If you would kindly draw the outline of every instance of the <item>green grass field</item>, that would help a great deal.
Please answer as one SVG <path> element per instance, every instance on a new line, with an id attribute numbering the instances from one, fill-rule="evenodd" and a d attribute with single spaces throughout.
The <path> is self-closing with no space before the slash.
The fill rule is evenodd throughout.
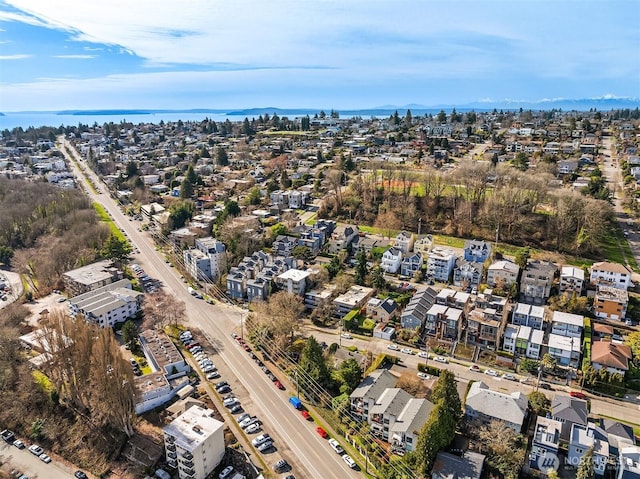
<path id="1" fill-rule="evenodd" d="M 93 203 L 93 206 L 100 220 L 107 223 L 111 231 L 119 240 L 123 241 L 127 241 L 124 235 L 113 221 L 109 215 L 103 207 L 97 203 Z"/>

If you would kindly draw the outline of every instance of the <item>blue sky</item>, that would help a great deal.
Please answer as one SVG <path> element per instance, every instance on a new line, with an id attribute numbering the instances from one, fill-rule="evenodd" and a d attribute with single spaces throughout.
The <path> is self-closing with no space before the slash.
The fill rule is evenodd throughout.
<path id="1" fill-rule="evenodd" d="M 80 109 L 165 108 L 241 108 L 260 107 L 344 109 L 413 104 L 433 106 L 511 99 L 533 101 L 550 98 L 640 97 L 640 2 L 635 0 L 469 0 L 312 0 L 169 0 L 0 0 L 0 111 Z"/>

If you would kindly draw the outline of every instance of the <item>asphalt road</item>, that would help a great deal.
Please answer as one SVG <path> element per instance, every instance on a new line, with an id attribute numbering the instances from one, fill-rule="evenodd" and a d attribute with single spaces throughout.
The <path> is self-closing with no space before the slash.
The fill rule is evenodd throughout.
<path id="1" fill-rule="evenodd" d="M 319 342 L 323 341 L 329 344 L 339 342 L 344 347 L 355 346 L 360 350 L 368 350 L 373 352 L 374 356 L 381 353 L 387 353 L 399 357 L 402 361 L 402 366 L 412 374 L 417 374 L 417 363 L 425 363 L 425 359 L 420 358 L 416 355 L 405 354 L 399 351 L 391 351 L 386 347 L 392 342 L 376 339 L 351 335 L 353 339 L 340 338 L 336 331 L 326 331 L 313 328 L 313 334 Z M 504 393 L 520 391 L 528 395 L 535 389 L 531 386 L 513 381 L 487 375 L 482 372 L 469 371 L 468 364 L 460 364 L 453 362 L 445 364 L 429 359 L 427 364 L 434 366 L 451 370 L 459 381 L 482 381 L 492 389 Z M 640 404 L 637 398 L 630 402 L 607 400 L 588 395 L 591 400 L 591 413 L 610 417 L 633 423 L 640 424 Z M 555 391 L 539 390 L 552 399 L 555 394 L 564 395 L 569 395 L 569 388 L 554 386 Z M 508 372 L 497 369 L 498 373 Z M 525 376 L 516 375 L 518 379 Z M 483 371 L 487 368 L 481 365 Z"/>
<path id="2" fill-rule="evenodd" d="M 190 295 L 175 269 L 170 268 L 156 250 L 152 240 L 148 234 L 137 231 L 138 223 L 130 221 L 106 192 L 106 188 L 93 172 L 87 168 L 84 172 L 91 177 L 99 192 L 95 193 L 88 189 L 88 196 L 107 210 L 140 253 L 134 256 L 134 260 L 141 265 L 150 276 L 160 280 L 163 286 L 186 304 L 187 323 L 202 330 L 215 347 L 219 358 L 235 373 L 236 379 L 225 378 L 232 386 L 240 384 L 249 395 L 256 409 L 247 412 L 260 417 L 264 424 L 263 429 L 275 438 L 276 452 L 262 457 L 271 465 L 284 456 L 293 466 L 293 472 L 299 477 L 328 478 L 360 477 L 359 473 L 350 469 L 344 462 L 288 402 L 289 393 L 277 390 L 266 376 L 231 337 L 230 333 L 239 326 L 244 310 L 222 304 L 211 305 Z M 83 178 L 75 162 L 69 161 L 70 165 L 78 179 Z M 75 152 L 75 159 L 83 165 L 79 155 Z M 73 148 L 65 139 L 64 143 L 73 152 Z M 67 155 L 63 147 L 62 152 Z"/>

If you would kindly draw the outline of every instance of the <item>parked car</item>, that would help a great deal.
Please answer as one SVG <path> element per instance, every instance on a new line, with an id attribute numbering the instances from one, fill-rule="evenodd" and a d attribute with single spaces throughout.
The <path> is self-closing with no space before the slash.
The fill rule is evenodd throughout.
<path id="1" fill-rule="evenodd" d="M 316 429 L 316 432 L 323 438 L 328 438 L 328 433 L 322 427 L 318 426 Z"/>
<path id="2" fill-rule="evenodd" d="M 405 354 L 412 355 L 414 354 L 414 351 L 412 349 L 408 348 L 403 348 L 402 347 L 401 352 Z"/>
<path id="3" fill-rule="evenodd" d="M 235 414 L 241 412 L 243 409 L 241 405 L 242 404 L 238 404 L 230 408 L 230 412 L 233 414 Z"/>
<path id="4" fill-rule="evenodd" d="M 392 343 L 387 346 L 387 349 L 395 351 L 398 351 L 400 349 L 397 345 Z"/>
<path id="5" fill-rule="evenodd" d="M 429 357 L 428 353 L 424 351 L 419 351 L 421 352 L 418 352 L 417 356 L 421 358 L 428 359 Z"/>
<path id="6" fill-rule="evenodd" d="M 263 453 L 267 451 L 273 447 L 273 443 L 270 439 L 269 441 L 265 442 L 258 446 L 257 447 L 258 451 Z"/>
<path id="7" fill-rule="evenodd" d="M 248 434 L 253 434 L 258 432 L 259 430 L 260 432 L 261 426 L 257 423 L 253 423 L 246 428 L 245 431 Z"/>
<path id="8" fill-rule="evenodd" d="M 344 461 L 351 469 L 355 469 L 357 466 L 357 464 L 355 462 L 349 455 L 345 454 L 342 457 Z"/>
<path id="9" fill-rule="evenodd" d="M 489 376 L 496 377 L 498 376 L 498 372 L 492 369 L 486 369 L 484 373 L 485 374 Z"/>
<path id="10" fill-rule="evenodd" d="M 31 453 L 37 456 L 39 456 L 44 453 L 44 449 L 38 445 L 37 444 L 33 444 L 28 448 Z"/>
<path id="11" fill-rule="evenodd" d="M 506 373 L 502 375 L 502 378 L 507 380 L 514 381 L 516 380 L 516 378 L 513 374 L 509 373 Z"/>
<path id="12" fill-rule="evenodd" d="M 534 385 L 535 383 L 535 379 L 531 377 L 527 377 L 520 379 L 520 383 L 528 385 Z"/>
<path id="13" fill-rule="evenodd" d="M 231 387 L 227 385 L 228 386 L 224 386 L 218 389 L 217 390 L 218 393 L 223 394 L 228 393 L 232 391 Z"/>
<path id="14" fill-rule="evenodd" d="M 440 356 L 436 356 L 432 359 L 434 359 L 434 361 L 442 363 L 448 363 L 448 359 L 444 357 Z"/>
<path id="15" fill-rule="evenodd" d="M 1 435 L 2 439 L 9 443 L 12 443 L 15 439 L 15 434 L 10 430 L 6 429 L 1 432 L 0 433 L 0 437 Z"/>
<path id="16" fill-rule="evenodd" d="M 283 459 L 279 459 L 274 465 L 274 471 L 278 473 L 284 472 L 290 468 L 290 466 L 286 460 Z"/>
<path id="17" fill-rule="evenodd" d="M 79 470 L 78 470 L 74 472 L 74 476 L 78 479 L 88 479 L 88 476 L 83 471 Z"/>
<path id="18" fill-rule="evenodd" d="M 538 389 L 552 390 L 554 390 L 553 389 L 550 384 L 541 382 L 538 386 L 540 388 Z"/>
<path id="19" fill-rule="evenodd" d="M 272 440 L 269 434 L 265 433 L 257 437 L 252 440 L 252 444 L 255 448 L 256 447 L 268 441 Z"/>
<path id="20" fill-rule="evenodd" d="M 51 462 L 51 458 L 45 453 L 44 453 L 40 455 L 39 454 L 39 459 L 47 464 Z"/>
<path id="21" fill-rule="evenodd" d="M 583 393 L 579 391 L 571 391 L 570 394 L 571 397 L 574 397 L 580 399 L 586 400 L 587 398 L 587 396 Z"/>
<path id="22" fill-rule="evenodd" d="M 18 439 L 18 440 L 13 441 L 13 443 L 12 444 L 19 449 L 23 449 L 26 447 L 25 445 L 22 441 Z"/>
<path id="23" fill-rule="evenodd" d="M 216 370 L 213 371 L 206 374 L 206 379 L 208 380 L 212 380 L 220 377 L 220 375 L 218 371 Z"/>
<path id="24" fill-rule="evenodd" d="M 331 438 L 328 442 L 331 447 L 335 452 L 339 454 L 343 454 L 344 450 L 336 439 Z"/>
<path id="25" fill-rule="evenodd" d="M 230 407 L 234 406 L 238 402 L 237 398 L 233 397 L 228 398 L 223 400 L 223 405 L 226 407 Z"/>
<path id="26" fill-rule="evenodd" d="M 420 379 L 422 379 L 426 380 L 431 378 L 431 376 L 423 372 L 418 372 L 417 375 Z"/>
<path id="27" fill-rule="evenodd" d="M 479 372 L 481 372 L 481 368 L 476 364 L 472 364 L 469 368 L 470 371 Z"/>
<path id="28" fill-rule="evenodd" d="M 353 339 L 352 335 L 348 333 L 344 333 L 340 336 L 344 339 Z"/>
<path id="29" fill-rule="evenodd" d="M 285 390 L 285 388 L 283 384 L 279 381 L 277 379 L 274 383 L 277 388 L 281 390 Z"/>
<path id="30" fill-rule="evenodd" d="M 233 474 L 234 468 L 231 466 L 227 466 L 222 470 L 218 476 L 219 479 L 226 479 L 231 476 L 232 472 Z"/>

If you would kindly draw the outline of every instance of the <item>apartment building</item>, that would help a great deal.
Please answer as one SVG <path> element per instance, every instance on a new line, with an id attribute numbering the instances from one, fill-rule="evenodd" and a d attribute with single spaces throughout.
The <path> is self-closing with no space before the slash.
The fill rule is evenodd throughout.
<path id="1" fill-rule="evenodd" d="M 69 312 L 74 318 L 81 314 L 86 321 L 93 323 L 102 328 L 111 327 L 118 323 L 134 317 L 141 311 L 144 294 L 133 290 L 131 282 L 127 279 L 123 279 L 69 299 Z"/>
<path id="2" fill-rule="evenodd" d="M 92 291 L 124 278 L 124 272 L 113 266 L 113 262 L 109 260 L 105 260 L 90 264 L 86 266 L 69 271 L 63 274 L 62 278 L 66 292 L 71 296 L 77 296 L 87 292 Z"/>
<path id="3" fill-rule="evenodd" d="M 441 282 L 448 282 L 453 270 L 455 264 L 456 256 L 453 251 L 445 248 L 433 247 L 429 253 L 427 260 L 427 269 L 426 273 L 428 277 Z"/>
<path id="4" fill-rule="evenodd" d="M 183 479 L 205 479 L 221 462 L 225 454 L 224 431 L 224 423 L 217 420 L 213 417 L 213 411 L 194 405 L 163 428 L 165 450 L 167 463 L 178 470 L 178 478 Z"/>

